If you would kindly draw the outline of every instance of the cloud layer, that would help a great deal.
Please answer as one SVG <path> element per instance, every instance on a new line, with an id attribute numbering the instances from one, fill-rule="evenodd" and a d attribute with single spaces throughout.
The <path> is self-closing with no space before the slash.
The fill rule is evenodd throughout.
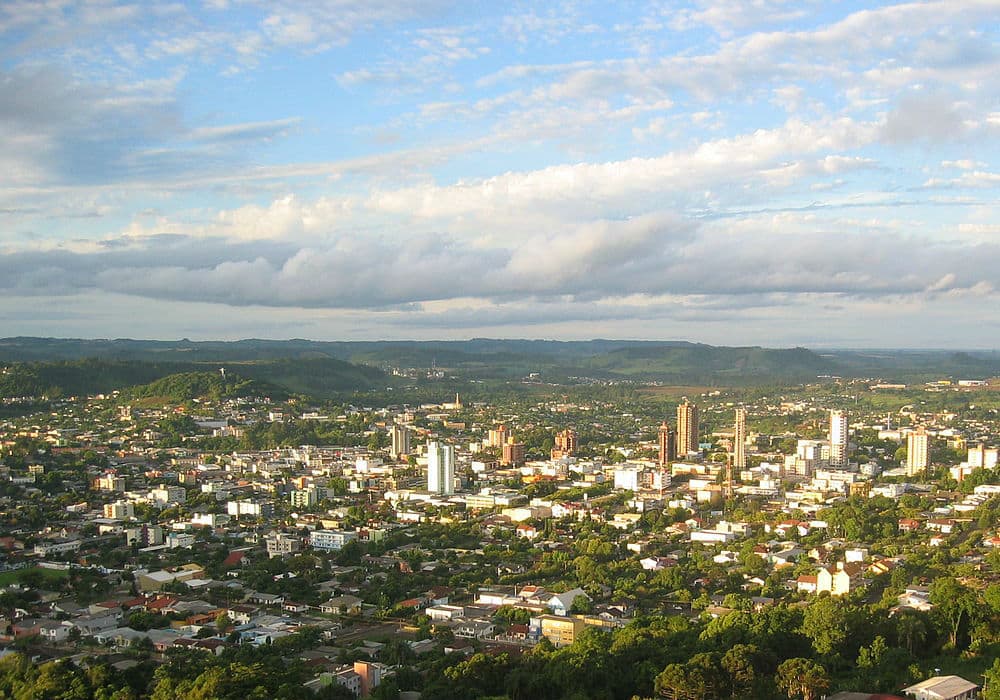
<path id="1" fill-rule="evenodd" d="M 513 5 L 395 0 L 322 2 L 215 0 L 196 5 L 70 0 L 42 4 L 16 1 L 0 5 L 0 313 L 11 332 L 111 334 L 142 306 L 159 310 L 146 335 L 368 337 L 583 334 L 719 340 L 723 321 L 744 323 L 728 342 L 933 345 L 936 322 L 981 345 L 983 307 L 997 302 L 1000 100 L 1000 10 L 989 0 L 885 3 L 867 7 L 755 0 L 698 0 L 679 6 L 644 3 L 616 8 L 585 2 Z M 93 300 L 117 301 L 97 312 Z"/>

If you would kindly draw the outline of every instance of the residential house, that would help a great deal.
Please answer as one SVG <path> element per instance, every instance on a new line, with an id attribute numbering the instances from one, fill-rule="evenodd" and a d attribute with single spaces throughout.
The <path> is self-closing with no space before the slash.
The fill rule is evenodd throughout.
<path id="1" fill-rule="evenodd" d="M 863 584 L 862 574 L 864 567 L 858 562 L 845 563 L 838 561 L 835 567 L 821 567 L 817 573 L 816 593 L 828 592 L 832 595 L 837 596 L 846 594 Z"/>
<path id="2" fill-rule="evenodd" d="M 917 700 L 976 700 L 979 696 L 979 686 L 959 676 L 949 675 L 951 676 L 936 676 L 903 689 L 904 694 Z"/>
<path id="3" fill-rule="evenodd" d="M 352 615 L 361 613 L 362 607 L 362 599 L 354 596 L 345 595 L 332 598 L 320 605 L 321 612 L 328 614 Z"/>
<path id="4" fill-rule="evenodd" d="M 545 602 L 551 610 L 552 614 L 559 616 L 565 616 L 569 613 L 576 598 L 583 597 L 589 601 L 590 597 L 583 589 L 575 588 L 560 594 L 554 594 Z"/>

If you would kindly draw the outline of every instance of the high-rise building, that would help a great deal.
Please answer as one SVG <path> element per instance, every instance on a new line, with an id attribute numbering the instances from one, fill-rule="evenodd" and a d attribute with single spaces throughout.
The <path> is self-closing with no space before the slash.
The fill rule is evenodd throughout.
<path id="1" fill-rule="evenodd" d="M 574 455 L 578 448 L 578 436 L 575 430 L 571 429 L 565 429 L 555 436 L 554 446 L 550 455 L 551 459 L 555 460 Z"/>
<path id="2" fill-rule="evenodd" d="M 735 412 L 735 420 L 734 429 L 732 466 L 736 469 L 745 469 L 747 465 L 746 445 L 747 431 L 746 421 L 747 415 L 746 409 L 742 408 L 737 408 Z"/>
<path id="3" fill-rule="evenodd" d="M 830 449 L 829 466 L 835 468 L 843 468 L 847 466 L 848 435 L 848 420 L 845 412 L 838 410 L 831 410 L 830 415 L 830 422 L 829 437 Z"/>
<path id="4" fill-rule="evenodd" d="M 390 453 L 393 459 L 397 459 L 401 456 L 409 455 L 411 448 L 410 430 L 406 425 L 394 424 L 391 430 L 391 442 Z"/>
<path id="5" fill-rule="evenodd" d="M 435 441 L 430 441 L 427 446 L 428 465 L 427 470 L 427 488 L 429 492 L 445 495 L 454 494 L 455 454 L 453 446 Z"/>
<path id="6" fill-rule="evenodd" d="M 699 438 L 698 407 L 685 399 L 683 403 L 678 406 L 677 413 L 676 454 L 678 459 L 685 459 L 689 453 L 698 452 L 699 448 L 698 443 Z"/>
<path id="7" fill-rule="evenodd" d="M 674 457 L 676 452 L 674 431 L 665 420 L 661 425 L 658 432 L 659 448 L 659 452 L 658 463 L 662 466 L 667 465 Z"/>
<path id="8" fill-rule="evenodd" d="M 500 461 L 501 465 L 518 467 L 524 464 L 526 456 L 526 447 L 525 443 L 515 441 L 511 439 L 503 447 Z"/>
<path id="9" fill-rule="evenodd" d="M 505 425 L 501 424 L 495 429 L 490 430 L 485 446 L 501 448 L 507 443 L 510 433 L 508 429 Z"/>
<path id="10" fill-rule="evenodd" d="M 914 476 L 922 474 L 927 468 L 929 464 L 928 445 L 928 435 L 925 429 L 922 427 L 909 433 L 907 437 L 907 448 L 906 469 L 907 475 Z"/>

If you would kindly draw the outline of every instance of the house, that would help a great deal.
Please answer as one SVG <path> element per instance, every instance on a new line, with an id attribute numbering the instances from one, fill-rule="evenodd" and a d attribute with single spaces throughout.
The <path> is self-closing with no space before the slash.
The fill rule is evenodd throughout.
<path id="1" fill-rule="evenodd" d="M 588 602 L 590 598 L 586 592 L 579 588 L 575 588 L 560 594 L 554 594 L 545 602 L 549 607 L 554 615 L 561 616 L 567 615 L 577 597 L 584 597 Z"/>
<path id="2" fill-rule="evenodd" d="M 260 613 L 259 608 L 249 605 L 232 605 L 227 611 L 230 618 L 235 624 L 247 624 Z"/>
<path id="3" fill-rule="evenodd" d="M 954 530 L 956 525 L 955 520 L 948 518 L 941 518 L 937 519 L 932 519 L 928 520 L 926 525 L 927 529 L 936 532 L 943 534 L 951 534 Z"/>
<path id="4" fill-rule="evenodd" d="M 958 676 L 952 675 L 948 676 L 936 676 L 909 687 L 903 689 L 903 693 L 907 696 L 919 700 L 976 700 L 979 696 L 978 692 L 981 687 Z"/>
<path id="5" fill-rule="evenodd" d="M 906 588 L 904 592 L 898 596 L 898 603 L 893 609 L 894 612 L 901 608 L 909 608 L 924 611 L 929 611 L 934 607 L 929 601 L 929 590 L 927 587 L 915 586 L 911 586 Z"/>
<path id="6" fill-rule="evenodd" d="M 796 581 L 796 592 L 813 593 L 817 593 L 817 576 L 813 575 L 800 575 Z"/>
<path id="7" fill-rule="evenodd" d="M 251 603 L 255 603 L 268 606 L 276 606 L 284 603 L 284 597 L 277 594 L 271 594 L 260 592 L 252 592 L 247 596 L 247 601 Z"/>
<path id="8" fill-rule="evenodd" d="M 282 604 L 282 609 L 284 612 L 300 614 L 306 612 L 309 608 L 308 604 L 292 601 L 287 601 Z"/>
<path id="9" fill-rule="evenodd" d="M 769 558 L 774 568 L 780 568 L 792 565 L 806 553 L 803 549 L 795 546 L 792 546 L 770 554 Z"/>
<path id="10" fill-rule="evenodd" d="M 891 559 L 878 559 L 871 563 L 868 568 L 868 573 L 875 575 L 881 575 L 890 572 L 897 567 L 898 561 Z"/>
<path id="11" fill-rule="evenodd" d="M 644 570 L 651 571 L 657 571 L 677 565 L 677 561 L 672 558 L 664 557 L 647 557 L 640 560 L 640 564 Z"/>
<path id="12" fill-rule="evenodd" d="M 921 524 L 919 520 L 911 518 L 900 518 L 898 521 L 898 530 L 901 532 L 913 532 L 919 530 L 921 526 Z"/>
<path id="13" fill-rule="evenodd" d="M 816 576 L 816 593 L 828 592 L 832 595 L 837 596 L 846 594 L 863 584 L 862 573 L 864 569 L 863 564 L 856 562 L 847 563 L 838 561 L 835 567 L 821 567 Z"/>
<path id="14" fill-rule="evenodd" d="M 33 618 L 29 618 L 15 621 L 11 626 L 12 633 L 15 638 L 28 637 L 39 635 L 41 631 L 40 627 L 41 621 Z"/>
<path id="15" fill-rule="evenodd" d="M 70 632 L 73 628 L 72 624 L 67 621 L 44 620 L 37 623 L 38 633 L 42 639 L 55 644 L 63 642 L 68 639 Z"/>
<path id="16" fill-rule="evenodd" d="M 527 539 L 533 539 L 537 538 L 539 531 L 535 526 L 524 523 L 520 523 L 516 528 L 516 532 L 517 536 Z"/>
<path id="17" fill-rule="evenodd" d="M 354 596 L 346 595 L 332 598 L 321 605 L 320 608 L 321 612 L 328 614 L 339 614 L 343 615 L 350 614 L 361 614 L 362 599 Z"/>
<path id="18" fill-rule="evenodd" d="M 118 627 L 121 618 L 121 614 L 111 614 L 107 615 L 88 615 L 77 618 L 72 621 L 73 626 L 80 630 L 82 636 L 94 636 L 101 633 Z"/>
<path id="19" fill-rule="evenodd" d="M 426 592 L 424 595 L 427 600 L 429 605 L 445 605 L 449 603 L 450 595 L 454 592 L 452 588 L 445 586 L 434 586 Z"/>
<path id="20" fill-rule="evenodd" d="M 425 614 L 433 621 L 451 620 L 465 616 L 465 608 L 461 606 L 447 605 L 430 606 L 424 610 Z"/>
<path id="21" fill-rule="evenodd" d="M 495 633 L 495 626 L 490 620 L 470 619 L 466 619 L 457 622 L 451 629 L 456 637 L 484 639 L 488 637 L 492 637 Z"/>

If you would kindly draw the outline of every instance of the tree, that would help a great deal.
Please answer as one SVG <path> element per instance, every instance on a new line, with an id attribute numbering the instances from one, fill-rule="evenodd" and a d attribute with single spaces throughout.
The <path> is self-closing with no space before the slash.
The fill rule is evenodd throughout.
<path id="1" fill-rule="evenodd" d="M 896 625 L 896 635 L 898 643 L 905 648 L 912 655 L 916 655 L 917 648 L 926 640 L 928 631 L 925 621 L 926 615 L 918 610 L 901 609 L 894 617 Z"/>
<path id="2" fill-rule="evenodd" d="M 994 661 L 992 666 L 984 673 L 984 683 L 981 696 L 981 700 L 1000 700 L 1000 657 Z"/>
<path id="3" fill-rule="evenodd" d="M 730 684 L 735 695 L 749 693 L 758 679 L 763 663 L 763 659 L 759 649 L 755 645 L 741 644 L 736 644 L 726 651 L 721 660 L 721 665 L 730 678 Z"/>
<path id="4" fill-rule="evenodd" d="M 941 620 L 949 635 L 949 640 L 951 648 L 957 648 L 960 629 L 963 621 L 975 614 L 978 608 L 978 603 L 975 592 L 960 583 L 954 577 L 940 577 L 931 584 L 929 592 L 929 600 L 934 606 L 934 615 Z"/>
<path id="5" fill-rule="evenodd" d="M 659 695 L 676 700 L 707 700 L 718 697 L 725 691 L 727 684 L 726 674 L 721 666 L 718 653 L 698 653 L 691 657 L 689 661 L 683 664 L 676 663 L 668 665 L 655 679 L 654 688 Z"/>
<path id="6" fill-rule="evenodd" d="M 775 678 L 778 688 L 785 692 L 790 700 L 801 698 L 801 700 L 814 700 L 830 686 L 830 679 L 824 667 L 810 659 L 797 657 L 787 660 L 778 666 Z"/>
<path id="7" fill-rule="evenodd" d="M 805 611 L 801 631 L 809 638 L 816 653 L 826 657 L 845 652 L 848 641 L 862 643 L 856 628 L 859 616 L 855 607 L 850 605 L 845 601 L 825 594 L 816 598 Z"/>
<path id="8" fill-rule="evenodd" d="M 220 634 L 225 632 L 232 624 L 232 620 L 226 611 L 222 611 L 215 617 L 215 626 Z"/>

